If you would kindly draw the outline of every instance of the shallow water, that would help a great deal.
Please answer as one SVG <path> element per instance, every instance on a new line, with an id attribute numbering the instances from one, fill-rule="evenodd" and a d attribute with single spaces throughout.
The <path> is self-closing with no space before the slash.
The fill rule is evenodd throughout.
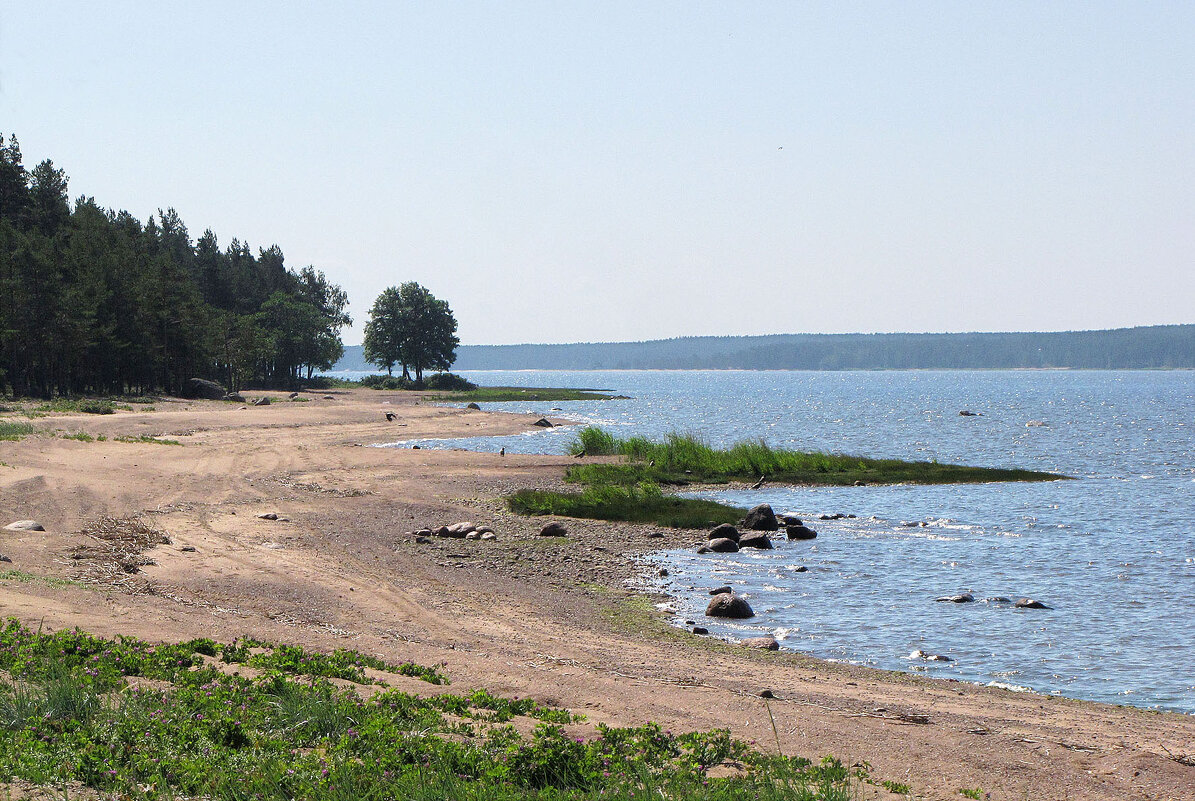
<path id="1" fill-rule="evenodd" d="M 764 488 L 758 491 L 716 491 L 704 495 L 743 506 L 764 502 L 805 518 L 820 534 L 811 542 L 777 541 L 777 550 L 700 556 L 690 551 L 661 552 L 652 559 L 671 573 L 659 587 L 674 596 L 678 620 L 695 620 L 722 637 L 774 633 L 785 647 L 844 661 L 1127 704 L 1195 713 L 1195 372 L 942 371 L 870 372 L 597 371 L 468 372 L 470 379 L 487 385 L 600 387 L 632 396 L 632 401 L 482 404 L 483 408 L 561 416 L 606 426 L 622 434 L 697 433 L 716 446 L 760 437 L 773 446 L 1053 471 L 1073 476 L 1075 481 L 930 487 Z M 422 446 L 561 453 L 574 434 L 555 428 L 522 436 L 419 442 Z M 748 597 L 758 615 L 744 624 L 711 622 L 703 616 L 707 587 L 728 583 Z M 1023 611 L 981 599 L 1035 597 L 1052 608 Z M 935 596 L 972 592 L 977 603 L 936 603 Z M 916 650 L 950 657 L 950 663 L 908 658 Z M 836 511 L 858 518 L 821 522 L 816 515 Z M 963 408 L 982 416 L 960 417 Z"/>

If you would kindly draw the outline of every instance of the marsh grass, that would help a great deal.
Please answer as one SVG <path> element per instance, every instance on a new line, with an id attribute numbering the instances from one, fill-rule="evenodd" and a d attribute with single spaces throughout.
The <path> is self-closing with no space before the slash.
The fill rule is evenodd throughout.
<path id="1" fill-rule="evenodd" d="M 752 482 L 764 476 L 769 482 L 817 485 L 887 484 L 898 483 L 936 484 L 1001 481 L 1047 481 L 1065 478 L 1054 474 L 1018 469 L 972 467 L 934 462 L 919 462 L 775 449 L 760 441 L 739 443 L 725 449 L 717 449 L 696 437 L 672 433 L 661 442 L 639 437 L 620 439 L 599 428 L 590 427 L 581 431 L 570 449 L 574 454 L 583 452 L 587 455 L 623 455 L 629 460 L 625 463 L 576 465 L 568 470 L 566 478 L 571 481 L 593 485 L 607 484 L 628 485 L 647 481 L 669 485 L 699 483 Z"/>
<path id="2" fill-rule="evenodd" d="M 858 796 L 858 782 L 841 762 L 828 758 L 819 763 L 761 753 L 722 730 L 674 734 L 653 723 L 624 729 L 601 725 L 582 738 L 561 727 L 582 720 L 571 712 L 479 691 L 421 697 L 390 688 L 364 699 L 352 685 L 340 689 L 327 678 L 294 672 L 332 664 L 303 659 L 289 646 L 273 646 L 279 667 L 251 679 L 216 671 L 206 660 L 222 652 L 235 661 L 266 649 L 244 641 L 223 646 L 208 639 L 158 646 L 127 638 L 103 639 L 79 631 L 42 634 L 10 621 L 0 632 L 0 692 L 0 784 L 15 779 L 55 788 L 77 782 L 104 797 L 159 799 L 494 799 L 513 801 L 644 801 L 662 798 L 708 801 L 847 801 Z M 722 764 L 737 768 L 729 778 L 711 778 L 709 770 Z M 155 680 L 153 687 L 126 683 L 132 675 Z M 344 658 L 366 663 L 372 658 L 343 651 Z M 506 721 L 528 717 L 534 725 L 515 726 Z"/>
<path id="3" fill-rule="evenodd" d="M 641 522 L 676 528 L 699 528 L 738 521 L 747 510 L 706 500 L 682 498 L 663 494 L 657 485 L 645 483 L 635 485 L 597 484 L 577 493 L 525 490 L 517 492 L 507 498 L 508 507 L 514 512 L 529 515 L 554 515 L 594 519 Z"/>
<path id="4" fill-rule="evenodd" d="M 617 398 L 598 390 L 586 389 L 554 388 L 485 387 L 480 387 L 475 390 L 447 392 L 442 392 L 429 396 L 429 400 L 445 402 L 497 402 L 530 401 L 544 402 L 555 401 L 610 400 Z"/>

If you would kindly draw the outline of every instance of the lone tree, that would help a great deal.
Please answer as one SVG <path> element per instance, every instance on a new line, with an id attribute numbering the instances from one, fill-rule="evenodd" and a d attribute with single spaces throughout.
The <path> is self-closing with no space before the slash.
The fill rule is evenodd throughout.
<path id="1" fill-rule="evenodd" d="M 455 359 L 455 350 L 460 341 L 456 336 L 457 323 L 447 303 L 434 297 L 427 289 L 415 282 L 407 282 L 398 287 L 387 288 L 376 299 L 364 332 L 364 356 L 369 363 L 385 367 L 391 376 L 395 364 L 401 365 L 403 378 L 410 379 L 410 370 L 414 370 L 416 382 L 422 382 L 424 369 L 448 370 Z"/>

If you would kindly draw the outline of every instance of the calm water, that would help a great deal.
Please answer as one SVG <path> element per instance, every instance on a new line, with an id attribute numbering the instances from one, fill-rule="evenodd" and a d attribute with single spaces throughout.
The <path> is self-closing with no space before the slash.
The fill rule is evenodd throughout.
<path id="1" fill-rule="evenodd" d="M 673 596 L 679 620 L 694 620 L 719 635 L 735 638 L 772 632 L 784 647 L 831 659 L 1140 706 L 1195 711 L 1195 372 L 707 372 L 703 371 L 551 372 L 471 372 L 468 377 L 482 384 L 602 387 L 633 396 L 633 400 L 609 402 L 482 404 L 484 408 L 562 416 L 607 426 L 623 434 L 698 433 L 715 445 L 762 438 L 774 446 L 1056 471 L 1079 479 L 1039 484 L 1002 484 L 935 487 L 784 488 L 705 493 L 710 497 L 744 506 L 762 502 L 802 517 L 820 533 L 814 542 L 777 541 L 775 551 L 700 556 L 688 551 L 661 552 L 651 558 L 671 573 L 660 587 Z M 573 433 L 553 430 L 512 437 L 423 442 L 424 446 L 553 453 L 562 451 Z M 742 624 L 714 624 L 703 616 L 708 587 L 729 583 L 749 599 L 758 616 Z M 1039 598 L 1050 610 L 1017 610 L 981 599 L 999 596 Z M 935 603 L 935 596 L 974 593 L 976 604 Z M 948 656 L 951 662 L 929 662 L 909 655 L 916 650 Z M 857 514 L 857 519 L 819 521 L 817 514 Z M 983 416 L 959 417 L 962 408 Z"/>

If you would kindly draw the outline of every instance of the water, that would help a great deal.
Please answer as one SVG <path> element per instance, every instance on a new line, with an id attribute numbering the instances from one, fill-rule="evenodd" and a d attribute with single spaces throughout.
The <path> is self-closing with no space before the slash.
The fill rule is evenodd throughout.
<path id="1" fill-rule="evenodd" d="M 633 401 L 482 404 L 484 408 L 561 416 L 631 434 L 697 433 L 715 445 L 762 438 L 773 446 L 1055 471 L 1078 479 L 1046 483 L 916 487 L 791 488 L 766 485 L 759 491 L 718 490 L 702 495 L 743 506 L 767 501 L 779 512 L 794 512 L 820 532 L 816 541 L 776 541 L 776 550 L 705 556 L 686 550 L 655 553 L 652 560 L 671 574 L 657 586 L 672 596 L 679 620 L 696 620 L 717 635 L 736 638 L 770 632 L 786 647 L 829 659 L 1084 698 L 1195 713 L 1195 372 L 1016 371 L 816 372 L 661 371 L 591 372 L 469 372 L 470 379 L 488 385 L 601 387 L 633 397 Z M 519 436 L 420 442 L 426 446 L 559 454 L 573 437 L 566 429 Z M 748 598 L 758 615 L 750 621 L 717 623 L 703 617 L 708 587 L 729 583 Z M 1020 610 L 983 598 L 1039 598 L 1050 610 Z M 937 603 L 935 596 L 974 593 L 975 604 Z M 857 519 L 817 521 L 818 513 L 857 514 Z M 950 663 L 909 657 L 914 651 L 945 655 Z M 983 416 L 959 417 L 964 408 Z"/>

